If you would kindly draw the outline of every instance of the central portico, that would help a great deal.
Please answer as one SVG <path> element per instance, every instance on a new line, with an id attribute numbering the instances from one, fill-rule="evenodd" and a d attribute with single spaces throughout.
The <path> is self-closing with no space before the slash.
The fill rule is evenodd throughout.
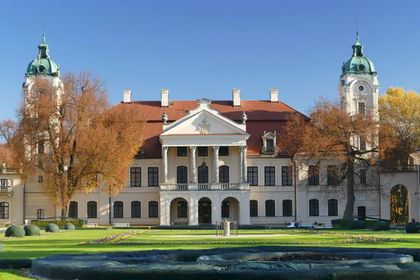
<path id="1" fill-rule="evenodd" d="M 246 132 L 246 114 L 242 118 L 242 123 L 235 122 L 223 116 L 217 111 L 211 108 L 211 101 L 207 99 L 197 100 L 198 105 L 196 109 L 189 111 L 186 116 L 172 123 L 167 123 L 168 116 L 164 112 L 162 116 L 163 126 L 163 132 L 160 136 L 160 141 L 162 145 L 162 159 L 163 181 L 160 188 L 161 225 L 184 224 L 192 225 L 205 224 L 213 224 L 226 218 L 236 221 L 242 224 L 249 224 L 249 187 L 246 176 L 246 141 L 250 135 Z"/>

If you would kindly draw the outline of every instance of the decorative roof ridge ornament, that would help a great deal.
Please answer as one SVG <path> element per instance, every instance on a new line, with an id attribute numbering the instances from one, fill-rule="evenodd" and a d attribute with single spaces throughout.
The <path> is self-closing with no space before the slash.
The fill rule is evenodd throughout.
<path id="1" fill-rule="evenodd" d="M 247 117 L 247 113 L 246 115 L 245 111 L 243 111 L 242 118 L 241 118 L 243 126 L 244 125 L 245 125 L 248 118 Z"/>
<path id="2" fill-rule="evenodd" d="M 164 111 L 161 116 L 161 120 L 164 122 L 162 123 L 166 125 L 168 120 L 168 116 L 166 112 Z"/>

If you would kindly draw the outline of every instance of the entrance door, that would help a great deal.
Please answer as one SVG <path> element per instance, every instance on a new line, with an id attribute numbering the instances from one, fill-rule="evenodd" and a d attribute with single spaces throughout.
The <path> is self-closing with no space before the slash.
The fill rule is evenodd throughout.
<path id="1" fill-rule="evenodd" d="M 203 198 L 199 200 L 198 210 L 199 218 L 199 224 L 209 224 L 211 223 L 212 205 L 211 200 L 207 198 Z"/>

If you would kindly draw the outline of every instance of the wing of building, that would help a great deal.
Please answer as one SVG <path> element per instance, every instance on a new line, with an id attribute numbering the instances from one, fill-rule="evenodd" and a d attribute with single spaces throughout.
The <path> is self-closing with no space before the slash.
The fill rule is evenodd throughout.
<path id="1" fill-rule="evenodd" d="M 329 225 L 331 220 L 341 217 L 346 203 L 346 188 L 336 180 L 337 161 L 322 161 L 319 166 L 315 160 L 299 163 L 295 175 L 285 142 L 285 125 L 294 114 L 302 114 L 281 101 L 281 96 L 277 89 L 269 89 L 266 100 L 242 100 L 240 90 L 232 89 L 232 99 L 222 101 L 206 99 L 188 100 L 170 100 L 168 89 L 163 89 L 156 101 L 133 100 L 131 90 L 123 91 L 123 101 L 115 107 L 122 110 L 135 108 L 145 125 L 143 145 L 129 169 L 129 178 L 123 191 L 116 196 L 109 198 L 106 192 L 76 193 L 69 205 L 69 217 L 83 219 L 93 224 L 127 223 L 134 225 L 158 225 L 167 226 L 181 224 L 193 226 L 207 224 L 215 224 L 226 218 L 237 222 L 241 225 L 286 225 L 294 221 L 310 225 L 316 222 Z M 359 217 L 390 218 L 392 191 L 404 192 L 409 213 L 407 217 L 419 219 L 418 195 L 419 169 L 414 167 L 403 172 L 383 174 L 380 181 L 376 170 L 359 168 L 356 185 L 355 214 Z M 20 182 L 19 175 L 5 170 L 0 175 L 1 180 L 0 205 L 0 223 L 22 223 L 27 219 L 41 219 L 58 216 L 60 211 L 42 191 L 43 175 Z M 350 114 L 370 112 L 373 117 L 377 117 L 379 84 L 373 62 L 364 56 L 362 45 L 357 37 L 351 58 L 343 66 L 338 88 L 343 108 Z M 49 56 L 45 37 L 39 47 L 39 55 L 30 64 L 26 73 L 24 87 L 25 93 L 29 95 L 33 77 L 41 75 L 50 79 L 59 92 L 63 88 L 59 76 L 59 67 Z"/>

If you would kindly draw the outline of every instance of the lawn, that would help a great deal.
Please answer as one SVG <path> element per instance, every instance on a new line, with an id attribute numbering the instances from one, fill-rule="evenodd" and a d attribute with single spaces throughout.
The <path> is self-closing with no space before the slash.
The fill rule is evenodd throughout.
<path id="1" fill-rule="evenodd" d="M 224 237 L 216 236 L 214 230 L 182 230 L 150 229 L 84 229 L 73 231 L 64 231 L 57 233 L 46 233 L 42 231 L 42 235 L 37 237 L 11 238 L 0 237 L 0 242 L 4 248 L 0 254 L 0 258 L 37 258 L 52 254 L 69 253 L 90 253 L 143 250 L 162 249 L 200 249 L 224 247 L 267 246 L 306 246 L 329 247 L 390 248 L 420 248 L 420 234 L 406 234 L 405 232 L 396 230 L 377 232 L 366 230 L 322 230 L 286 229 L 271 229 L 263 230 L 259 229 L 239 230 L 239 236 Z M 0 271 L 0 279 L 27 279 L 19 277 L 20 271 Z"/>

